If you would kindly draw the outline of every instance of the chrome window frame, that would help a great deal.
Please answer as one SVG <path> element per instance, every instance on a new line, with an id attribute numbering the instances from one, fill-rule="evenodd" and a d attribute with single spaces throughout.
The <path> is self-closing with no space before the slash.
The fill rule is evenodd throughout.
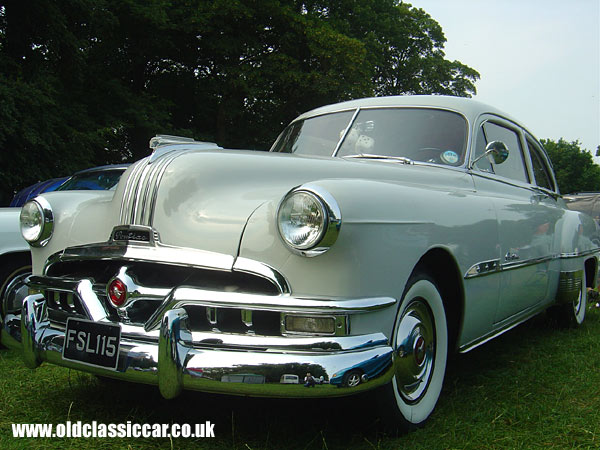
<path id="1" fill-rule="evenodd" d="M 530 133 L 527 130 L 523 129 L 523 138 L 528 150 L 529 157 L 532 158 L 532 157 L 529 151 L 528 140 L 531 141 L 541 157 L 542 163 L 550 177 L 550 180 L 553 185 L 553 189 L 548 189 L 538 185 L 535 177 L 535 173 L 533 170 L 533 161 L 532 164 L 532 174 L 537 188 L 555 197 L 559 196 L 560 194 L 553 166 L 549 157 L 542 144 Z"/>

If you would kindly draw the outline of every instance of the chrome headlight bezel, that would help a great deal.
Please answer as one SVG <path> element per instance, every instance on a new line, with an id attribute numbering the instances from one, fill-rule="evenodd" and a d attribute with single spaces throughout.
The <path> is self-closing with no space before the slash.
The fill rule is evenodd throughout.
<path id="1" fill-rule="evenodd" d="M 293 189 L 287 193 L 279 204 L 276 216 L 278 230 L 281 238 L 288 248 L 293 252 L 300 255 L 310 257 L 319 255 L 327 251 L 336 241 L 340 231 L 342 220 L 341 211 L 333 196 L 327 191 L 318 185 L 308 184 Z M 281 216 L 285 213 L 286 206 L 296 195 L 306 195 L 314 202 L 320 210 L 321 220 L 320 229 L 315 238 L 307 242 L 299 244 L 293 242 L 286 233 L 285 228 L 281 225 L 285 218 Z"/>
<path id="2" fill-rule="evenodd" d="M 54 219 L 52 210 L 50 204 L 42 197 L 38 197 L 25 203 L 21 209 L 20 218 L 20 227 L 21 233 L 25 240 L 33 247 L 42 247 L 46 245 L 52 236 L 54 228 Z M 40 228 L 37 230 L 34 228 Z"/>

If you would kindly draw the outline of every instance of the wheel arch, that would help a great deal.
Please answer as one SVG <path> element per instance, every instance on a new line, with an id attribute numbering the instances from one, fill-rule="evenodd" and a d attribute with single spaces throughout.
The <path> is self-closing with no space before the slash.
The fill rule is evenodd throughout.
<path id="1" fill-rule="evenodd" d="M 598 262 L 597 257 L 592 257 L 584 261 L 584 265 L 586 285 L 587 288 L 596 288 L 598 280 L 597 281 L 598 269 Z"/>
<path id="2" fill-rule="evenodd" d="M 0 272 L 3 272 L 5 268 L 10 267 L 14 267 L 26 265 L 32 265 L 32 260 L 31 253 L 28 249 L 27 251 L 14 251 L 5 253 L 0 255 Z"/>
<path id="3" fill-rule="evenodd" d="M 17 265 L 31 265 L 31 253 L 28 249 L 27 251 L 14 251 L 6 253 L 0 255 L 0 271 L 9 266 L 16 266 L 12 263 L 17 259 Z"/>
<path id="4" fill-rule="evenodd" d="M 448 348 L 451 353 L 457 349 L 458 335 L 461 328 L 464 315 L 464 289 L 458 265 L 452 254 L 445 248 L 436 247 L 427 251 L 419 260 L 413 271 L 424 270 L 432 276 L 440 289 L 445 310 L 448 329 L 449 344 Z"/>

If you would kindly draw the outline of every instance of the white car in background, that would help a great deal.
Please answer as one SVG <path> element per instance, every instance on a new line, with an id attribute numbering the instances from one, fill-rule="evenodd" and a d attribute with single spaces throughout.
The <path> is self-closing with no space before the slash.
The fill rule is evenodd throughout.
<path id="1" fill-rule="evenodd" d="M 28 291 L 24 281 L 31 273 L 31 258 L 29 245 L 24 239 L 20 231 L 19 218 L 21 208 L 0 208 L 0 320 L 8 314 L 20 314 L 21 304 Z"/>
<path id="2" fill-rule="evenodd" d="M 9 316 L 20 316 L 22 301 L 28 291 L 24 283 L 26 279 L 31 273 L 31 256 L 29 246 L 21 234 L 19 222 L 21 207 L 0 208 L 0 326 L 4 323 L 3 318 Z M 120 164 L 96 167 L 79 171 L 70 177 L 66 178 L 58 188 L 51 188 L 56 191 L 91 190 L 112 190 L 116 185 L 120 177 L 130 164 Z M 26 202 L 30 186 L 17 194 L 13 202 L 18 198 L 21 202 Z"/>

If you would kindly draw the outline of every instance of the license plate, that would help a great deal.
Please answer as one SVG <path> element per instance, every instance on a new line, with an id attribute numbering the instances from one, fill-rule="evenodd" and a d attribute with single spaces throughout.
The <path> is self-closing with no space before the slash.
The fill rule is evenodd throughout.
<path id="1" fill-rule="evenodd" d="M 116 370 L 118 359 L 121 327 L 117 324 L 101 323 L 87 320 L 72 318 L 68 318 L 65 333 L 65 340 L 62 357 L 66 360 L 79 362 L 87 365 L 109 369 Z"/>

